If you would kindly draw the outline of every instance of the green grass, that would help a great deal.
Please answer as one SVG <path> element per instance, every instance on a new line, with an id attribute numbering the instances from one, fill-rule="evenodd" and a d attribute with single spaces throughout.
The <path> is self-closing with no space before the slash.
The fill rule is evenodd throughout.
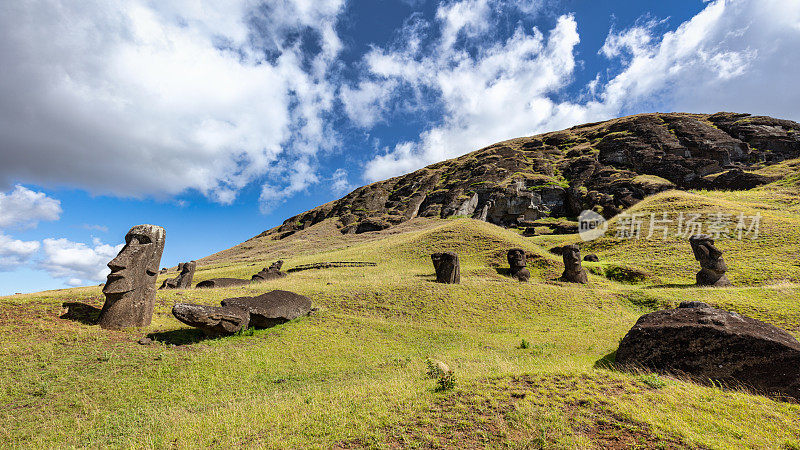
<path id="1" fill-rule="evenodd" d="M 285 268 L 321 261 L 375 261 L 379 266 L 301 271 L 276 281 L 224 289 L 159 291 L 153 324 L 145 330 L 104 331 L 83 321 L 60 318 L 64 301 L 100 307 L 103 300 L 99 286 L 0 298 L 0 440 L 4 447 L 293 448 L 348 448 L 461 447 L 566 448 L 607 447 L 800 448 L 800 406 L 744 392 L 723 390 L 661 375 L 617 372 L 606 367 L 620 341 L 641 314 L 695 299 L 765 320 L 800 335 L 800 269 L 797 265 L 799 209 L 791 204 L 794 186 L 775 185 L 747 192 L 666 192 L 646 200 L 631 210 L 646 212 L 667 206 L 678 210 L 728 208 L 762 212 L 764 241 L 719 241 L 736 287 L 715 289 L 690 286 L 698 267 L 685 240 L 634 242 L 603 238 L 588 245 L 602 260 L 590 265 L 590 285 L 578 286 L 559 282 L 561 259 L 545 251 L 551 246 L 576 240 L 575 236 L 522 237 L 516 232 L 469 219 L 441 220 L 419 219 L 379 232 L 342 236 L 329 220 L 278 241 L 267 234 L 200 261 L 194 282 L 221 276 L 248 277 L 277 258 L 285 259 Z M 209 340 L 173 319 L 169 311 L 175 302 L 214 304 L 225 298 L 260 293 L 283 288 L 310 296 L 319 312 L 273 328 Z M 462 285 L 435 284 L 430 252 L 447 250 L 459 252 L 462 268 Z M 532 282 L 522 284 L 504 276 L 506 250 L 518 246 L 528 251 Z M 437 390 L 437 380 L 426 376 L 428 358 L 443 361 L 454 371 L 456 383 L 451 389 Z M 619 282 L 614 274 L 622 268 L 633 268 L 648 274 L 643 280 Z M 146 347 L 135 342 L 146 333 L 157 341 Z"/>

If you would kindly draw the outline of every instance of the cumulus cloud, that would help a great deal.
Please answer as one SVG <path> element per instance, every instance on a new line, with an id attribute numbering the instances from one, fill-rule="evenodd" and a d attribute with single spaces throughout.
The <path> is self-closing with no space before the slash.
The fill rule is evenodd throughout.
<path id="1" fill-rule="evenodd" d="M 800 70 L 800 2 L 789 0 L 717 0 L 709 3 L 700 13 L 671 32 L 658 33 L 665 22 L 654 19 L 639 21 L 634 27 L 611 31 L 598 53 L 619 67 L 609 75 L 601 73 L 579 90 L 585 92 L 584 98 L 560 101 L 553 100 L 572 81 L 577 63 L 573 52 L 580 39 L 574 17 L 564 14 L 550 31 L 518 27 L 512 37 L 497 42 L 492 34 L 498 19 L 498 4 L 490 0 L 463 0 L 441 4 L 436 15 L 439 32 L 432 47 L 423 52 L 419 46 L 429 25 L 411 21 L 402 33 L 404 45 L 374 49 L 363 58 L 368 71 L 359 91 L 347 91 L 348 97 L 362 99 L 365 106 L 348 109 L 357 124 L 371 123 L 357 118 L 359 114 L 374 118 L 395 107 L 388 99 L 410 91 L 430 90 L 444 112 L 439 124 L 422 131 L 416 140 L 399 142 L 367 163 L 364 176 L 369 182 L 390 177 L 448 158 L 458 156 L 499 140 L 563 128 L 580 123 L 606 119 L 619 115 L 655 110 L 705 112 L 728 110 L 766 114 L 800 120 L 800 92 L 796 88 L 796 75 Z M 396 89 L 380 90 L 390 82 L 397 83 Z"/>
<path id="2" fill-rule="evenodd" d="M 91 246 L 82 243 L 74 242 L 64 238 L 55 239 L 49 238 L 43 240 L 42 250 L 44 254 L 40 266 L 49 273 L 52 277 L 66 279 L 69 285 L 74 286 L 84 284 L 88 282 L 103 282 L 110 271 L 105 264 L 115 257 L 122 248 L 123 244 L 113 246 L 106 244 L 95 238 Z"/>
<path id="3" fill-rule="evenodd" d="M 333 145 L 323 116 L 333 103 L 333 90 L 327 85 L 326 72 L 342 46 L 332 27 L 344 0 L 288 0 L 260 3 L 243 0 L 228 2 L 165 2 L 126 0 L 77 2 L 47 0 L 35 2 L 4 2 L 0 8 L 0 54 L 4 67 L 0 79 L 0 183 L 19 178 L 47 185 L 67 184 L 99 193 L 126 196 L 173 195 L 192 188 L 221 203 L 230 203 L 243 186 L 267 174 L 277 160 L 288 164 L 300 157 L 312 162 L 315 151 Z M 302 51 L 298 34 L 318 42 L 318 52 Z"/>
<path id="4" fill-rule="evenodd" d="M 39 221 L 47 221 L 58 220 L 62 211 L 60 205 L 60 201 L 49 197 L 44 192 L 36 192 L 17 184 L 12 192 L 6 193 L 0 192 L 0 228 L 15 227 L 27 228 L 36 226 Z"/>
<path id="5" fill-rule="evenodd" d="M 40 248 L 40 243 L 36 241 L 25 241 L 17 240 L 0 233 L 0 271 L 12 271 L 17 269 L 22 265 L 26 264 L 29 260 Z"/>
<path id="6" fill-rule="evenodd" d="M 339 168 L 333 174 L 330 181 L 331 191 L 336 195 L 341 195 L 346 193 L 352 190 L 354 186 L 349 183 L 348 178 L 348 174 L 346 170 Z"/>

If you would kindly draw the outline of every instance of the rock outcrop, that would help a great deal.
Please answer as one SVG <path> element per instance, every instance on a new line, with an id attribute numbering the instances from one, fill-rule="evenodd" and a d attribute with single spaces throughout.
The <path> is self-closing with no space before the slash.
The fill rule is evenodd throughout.
<path id="1" fill-rule="evenodd" d="M 769 395 L 790 397 L 800 401 L 800 343 L 790 334 L 772 325 L 735 313 L 713 308 L 702 302 L 684 302 L 676 309 L 658 311 L 642 316 L 623 339 L 616 354 L 616 363 L 622 366 L 647 368 L 663 372 L 689 376 L 701 382 L 716 382 L 733 386 L 743 385 Z"/>
<path id="2" fill-rule="evenodd" d="M 651 113 L 577 126 L 565 130 L 504 141 L 451 160 L 440 162 L 408 174 L 358 188 L 346 196 L 286 220 L 281 226 L 267 232 L 281 238 L 332 217 L 343 234 L 378 231 L 418 216 L 437 217 L 466 216 L 504 226 L 524 226 L 543 218 L 575 217 L 583 210 L 592 209 L 609 218 L 652 194 L 673 188 L 746 189 L 772 181 L 768 176 L 752 173 L 751 169 L 800 156 L 800 124 L 792 121 L 733 113 L 701 114 Z"/>

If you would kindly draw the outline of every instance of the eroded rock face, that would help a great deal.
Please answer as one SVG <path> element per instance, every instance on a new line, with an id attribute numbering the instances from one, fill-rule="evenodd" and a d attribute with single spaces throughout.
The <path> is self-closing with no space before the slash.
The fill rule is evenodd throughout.
<path id="1" fill-rule="evenodd" d="M 174 278 L 164 280 L 160 288 L 158 289 L 185 289 L 191 287 L 192 280 L 196 266 L 196 261 L 191 261 L 189 262 L 179 264 L 180 272 L 178 276 Z"/>
<path id="2" fill-rule="evenodd" d="M 215 278 L 207 280 L 201 282 L 196 285 L 196 288 L 212 288 L 229 287 L 240 286 L 249 284 L 251 280 L 240 279 L 234 278 Z"/>
<path id="3" fill-rule="evenodd" d="M 109 262 L 108 266 L 111 270 L 103 289 L 106 299 L 99 317 L 99 325 L 105 329 L 116 329 L 147 326 L 151 323 L 155 300 L 156 288 L 155 284 L 159 269 L 165 241 L 165 230 L 158 226 L 146 224 L 132 227 L 125 237 L 126 244 L 116 257 Z"/>
<path id="4" fill-rule="evenodd" d="M 183 323 L 193 327 L 201 329 L 206 335 L 215 336 L 231 335 L 249 326 L 250 316 L 248 312 L 242 309 L 234 307 L 218 307 L 205 305 L 187 304 L 177 304 L 172 308 L 172 313 L 174 317 Z"/>
<path id="5" fill-rule="evenodd" d="M 527 268 L 527 261 L 525 252 L 523 249 L 516 248 L 508 250 L 507 254 L 507 258 L 510 268 L 510 273 L 512 277 L 522 282 L 527 282 L 530 278 L 530 272 Z"/>
<path id="6" fill-rule="evenodd" d="M 436 281 L 440 283 L 451 284 L 456 284 L 460 283 L 460 264 L 458 256 L 455 252 L 445 252 L 435 253 L 431 255 L 436 274 Z"/>
<path id="7" fill-rule="evenodd" d="M 701 269 L 696 275 L 696 281 L 699 286 L 712 286 L 723 287 L 732 285 L 725 274 L 727 271 L 727 266 L 722 256 L 722 252 L 717 249 L 714 245 L 714 241 L 711 236 L 705 235 L 695 235 L 690 238 L 690 243 L 695 257 L 700 263 Z"/>
<path id="8" fill-rule="evenodd" d="M 582 267 L 581 262 L 580 249 L 576 244 L 562 246 L 561 249 L 565 269 L 560 279 L 567 282 L 579 283 L 588 284 L 588 276 L 586 270 Z"/>
<path id="9" fill-rule="evenodd" d="M 288 274 L 280 271 L 283 264 L 283 260 L 278 260 L 270 265 L 269 267 L 264 269 L 258 273 L 252 276 L 251 281 L 256 282 L 268 281 L 283 278 Z"/>
<path id="10" fill-rule="evenodd" d="M 249 312 L 251 326 L 266 328 L 306 315 L 310 312 L 312 305 L 311 301 L 308 297 L 284 290 L 275 290 L 255 297 L 241 297 L 225 299 L 221 302 L 224 307 L 235 307 Z"/>
<path id="11" fill-rule="evenodd" d="M 642 316 L 622 340 L 616 355 L 616 363 L 623 366 L 644 367 L 659 371 L 690 376 L 701 382 L 713 380 L 732 385 L 742 384 L 765 394 L 791 397 L 800 401 L 800 344 L 792 335 L 772 325 L 735 313 L 713 308 L 702 302 L 684 302 L 676 309 L 659 311 Z"/>

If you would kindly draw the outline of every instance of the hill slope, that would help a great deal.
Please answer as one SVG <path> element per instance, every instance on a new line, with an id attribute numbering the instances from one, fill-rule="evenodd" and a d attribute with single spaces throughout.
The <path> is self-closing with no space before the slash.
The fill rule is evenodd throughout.
<path id="1" fill-rule="evenodd" d="M 361 187 L 344 197 L 288 219 L 279 227 L 266 233 L 284 236 L 331 218 L 344 234 L 380 230 L 418 216 L 439 218 L 466 216 L 505 226 L 525 225 L 540 218 L 576 217 L 581 210 L 594 209 L 609 218 L 649 195 L 669 189 L 749 189 L 775 179 L 768 174 L 758 174 L 751 171 L 800 156 L 800 124 L 791 121 L 736 113 L 696 114 L 654 112 L 573 127 L 566 130 L 504 141 L 454 159 L 434 164 L 409 174 Z"/>

